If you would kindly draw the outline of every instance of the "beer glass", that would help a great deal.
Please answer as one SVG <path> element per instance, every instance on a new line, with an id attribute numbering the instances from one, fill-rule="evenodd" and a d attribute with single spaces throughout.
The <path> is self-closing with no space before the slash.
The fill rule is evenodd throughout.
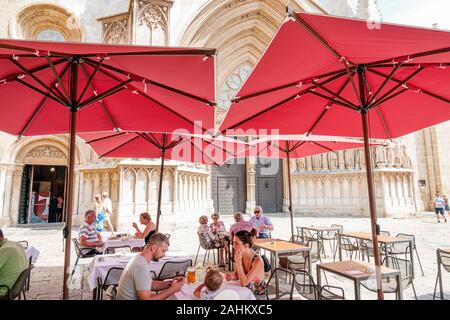
<path id="1" fill-rule="evenodd" d="M 186 270 L 186 280 L 189 285 L 193 285 L 196 281 L 196 271 L 194 267 L 188 267 Z"/>

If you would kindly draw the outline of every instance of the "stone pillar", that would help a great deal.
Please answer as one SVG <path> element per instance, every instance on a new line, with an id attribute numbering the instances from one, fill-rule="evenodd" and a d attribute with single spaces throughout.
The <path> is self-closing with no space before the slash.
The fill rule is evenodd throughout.
<path id="1" fill-rule="evenodd" d="M 5 177 L 5 193 L 3 211 L 2 220 L 2 224 L 7 225 L 13 224 L 12 223 L 12 221 L 10 213 L 11 197 L 13 191 L 12 188 L 12 184 L 14 168 L 13 166 L 10 166 L 6 168 Z"/>
<path id="2" fill-rule="evenodd" d="M 73 205 L 73 216 L 72 225 L 78 225 L 80 221 L 80 213 L 79 209 L 80 209 L 79 205 L 81 197 L 80 194 L 81 189 L 80 188 L 80 170 L 77 168 L 75 168 L 74 186 Z"/>
<path id="3" fill-rule="evenodd" d="M 5 165 L 0 165 L 0 225 L 1 227 L 4 223 L 6 226 L 6 212 L 4 209 L 4 202 L 6 191 L 6 184 L 5 186 L 6 181 L 6 177 L 7 169 Z M 5 222 L 3 221 L 5 218 Z"/>
<path id="4" fill-rule="evenodd" d="M 287 159 L 283 159 L 282 161 L 283 165 L 282 167 L 283 173 L 283 204 L 282 208 L 283 212 L 289 213 L 289 182 L 288 175 L 292 175 L 292 172 L 288 172 Z M 294 167 L 296 162 L 295 160 L 291 160 L 291 171 Z M 292 180 L 291 181 L 293 185 L 295 183 L 293 177 L 292 176 Z M 293 193 L 293 202 L 294 200 L 294 195 Z"/>
<path id="5" fill-rule="evenodd" d="M 120 221 L 120 216 L 119 212 L 120 204 L 120 176 L 118 172 L 114 171 L 111 175 L 110 196 L 112 201 L 113 207 L 113 213 L 115 213 L 113 219 L 113 224 L 116 230 L 118 230 L 119 225 Z"/>
<path id="6" fill-rule="evenodd" d="M 14 225 L 18 224 L 19 218 L 20 195 L 21 191 L 21 184 L 24 165 L 19 165 L 21 166 L 16 166 L 15 169 L 12 174 L 11 196 L 11 200 L 9 214 L 11 221 L 12 224 Z"/>
<path id="7" fill-rule="evenodd" d="M 255 190 L 256 182 L 256 158 L 254 157 L 250 157 L 246 159 L 246 172 L 247 190 L 246 209 L 246 213 L 251 215 L 255 206 L 256 206 L 256 188 Z"/>
<path id="8" fill-rule="evenodd" d="M 173 178 L 174 179 L 173 188 L 172 193 L 173 191 L 172 213 L 178 213 L 179 209 L 179 195 L 181 194 L 181 190 L 179 190 L 179 179 L 178 170 L 176 169 L 174 169 Z"/>

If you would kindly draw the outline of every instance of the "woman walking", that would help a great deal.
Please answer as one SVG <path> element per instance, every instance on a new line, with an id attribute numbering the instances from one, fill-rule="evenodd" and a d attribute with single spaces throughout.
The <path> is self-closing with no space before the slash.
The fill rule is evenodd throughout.
<path id="1" fill-rule="evenodd" d="M 100 194 L 96 194 L 94 203 L 96 214 L 95 226 L 95 230 L 98 232 L 103 232 L 104 230 L 104 217 L 103 206 L 103 202 L 102 198 Z"/>

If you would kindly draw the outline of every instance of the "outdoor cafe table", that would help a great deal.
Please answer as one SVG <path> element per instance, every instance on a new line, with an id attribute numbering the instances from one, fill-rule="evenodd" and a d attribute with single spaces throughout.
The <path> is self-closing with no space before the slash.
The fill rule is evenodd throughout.
<path id="1" fill-rule="evenodd" d="M 100 289 L 100 285 L 103 283 L 110 268 L 116 267 L 120 268 L 124 268 L 131 259 L 139 253 L 130 253 L 128 254 L 119 254 L 97 255 L 94 258 L 88 266 L 89 273 L 87 280 L 90 290 L 93 291 L 93 300 L 98 296 L 98 292 Z M 150 270 L 158 275 L 163 265 L 169 261 L 173 262 L 184 261 L 192 258 L 182 251 L 167 251 L 166 256 L 157 262 L 153 260 L 150 264 Z M 117 281 L 118 284 L 119 279 L 112 279 L 112 282 Z"/>
<path id="2" fill-rule="evenodd" d="M 439 253 L 439 251 L 444 251 L 442 252 L 450 254 L 450 248 L 440 248 L 436 250 L 437 257 L 437 261 L 438 269 L 437 277 L 435 285 L 435 290 L 433 296 L 433 300 L 435 297 L 436 289 L 437 285 L 437 281 L 439 283 L 440 297 L 441 300 L 445 299 L 444 298 L 443 286 L 442 281 L 442 277 L 441 266 L 442 262 Z"/>
<path id="3" fill-rule="evenodd" d="M 128 238 L 120 238 L 114 237 L 112 238 L 106 238 L 104 241 L 105 243 L 103 247 L 103 252 L 106 252 L 107 247 L 108 248 L 115 248 L 124 246 L 128 246 L 131 248 L 137 248 L 145 246 L 145 241 L 144 239 L 132 237 Z"/>
<path id="4" fill-rule="evenodd" d="M 389 245 L 399 243 L 403 243 L 408 242 L 410 247 L 409 253 L 410 257 L 411 265 L 411 269 L 413 278 L 415 277 L 414 268 L 413 245 L 413 240 L 411 239 L 401 238 L 382 235 L 378 235 L 378 241 L 383 247 L 386 256 L 390 255 L 389 254 Z M 342 261 L 341 237 L 343 236 L 360 240 L 372 241 L 372 234 L 365 232 L 349 232 L 345 233 L 337 233 L 338 238 L 339 260 Z M 389 260 L 387 260 L 387 265 L 389 268 Z"/>
<path id="5" fill-rule="evenodd" d="M 323 233 L 326 232 L 334 231 L 337 233 L 339 232 L 339 228 L 335 227 L 327 226 L 314 226 L 306 227 L 308 226 L 305 226 L 301 227 L 302 232 L 301 233 L 303 239 L 305 239 L 304 234 L 304 230 L 309 230 L 314 231 L 317 239 L 317 243 L 319 243 L 320 239 L 323 237 Z M 323 249 L 323 245 L 322 243 L 322 247 Z"/>
<path id="6" fill-rule="evenodd" d="M 223 283 L 218 291 L 219 292 L 226 290 L 231 290 L 236 292 L 239 296 L 239 300 L 257 300 L 252 292 L 252 291 L 245 287 L 240 286 L 238 281 L 233 280 L 231 281 L 225 281 L 224 279 Z M 194 291 L 200 284 L 200 282 L 197 282 L 192 285 L 186 284 L 182 287 L 181 291 L 174 294 L 168 299 L 175 300 L 200 300 L 193 295 Z"/>
<path id="7" fill-rule="evenodd" d="M 355 300 L 361 300 L 361 296 L 360 287 L 361 281 L 367 280 L 371 278 L 375 281 L 375 274 L 366 273 L 367 267 L 372 265 L 366 262 L 351 260 L 342 261 L 319 264 L 316 265 L 317 279 L 317 285 L 321 288 L 321 271 L 326 271 L 351 280 L 354 282 Z M 402 301 L 402 289 L 401 274 L 400 270 L 388 268 L 383 266 L 381 268 L 382 278 L 395 276 L 397 281 L 398 299 Z"/>

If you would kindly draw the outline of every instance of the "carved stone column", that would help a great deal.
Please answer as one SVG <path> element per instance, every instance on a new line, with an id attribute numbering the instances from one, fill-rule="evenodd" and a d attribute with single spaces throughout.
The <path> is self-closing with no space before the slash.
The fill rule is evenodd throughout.
<path id="1" fill-rule="evenodd" d="M 246 211 L 247 214 L 252 214 L 253 210 L 256 205 L 256 187 L 255 189 L 256 183 L 256 159 L 255 157 L 251 157 L 246 159 L 246 174 L 247 188 Z"/>
<path id="2" fill-rule="evenodd" d="M 6 220 L 6 212 L 4 209 L 4 202 L 6 190 L 6 184 L 5 186 L 6 181 L 7 169 L 5 165 L 0 165 L 0 225 L 3 225 L 3 218 L 5 217 Z"/>
<path id="3" fill-rule="evenodd" d="M 180 194 L 179 185 L 179 179 L 178 170 L 176 169 L 174 169 L 173 178 L 173 188 L 172 192 L 173 192 L 172 212 L 173 213 L 178 213 L 179 209 L 179 198 Z"/>
<path id="4" fill-rule="evenodd" d="M 113 218 L 113 223 L 115 228 L 117 229 L 120 224 L 120 215 L 119 211 L 120 205 L 120 176 L 119 172 L 116 170 L 111 173 L 111 176 L 110 196 L 112 200 L 113 207 L 113 211 L 115 214 Z"/>
<path id="5" fill-rule="evenodd" d="M 21 184 L 24 166 L 23 165 L 19 165 L 15 167 L 15 169 L 12 174 L 11 197 L 10 210 L 9 214 L 11 221 L 12 224 L 14 225 L 18 224 L 19 218 L 20 192 L 21 194 Z"/>

